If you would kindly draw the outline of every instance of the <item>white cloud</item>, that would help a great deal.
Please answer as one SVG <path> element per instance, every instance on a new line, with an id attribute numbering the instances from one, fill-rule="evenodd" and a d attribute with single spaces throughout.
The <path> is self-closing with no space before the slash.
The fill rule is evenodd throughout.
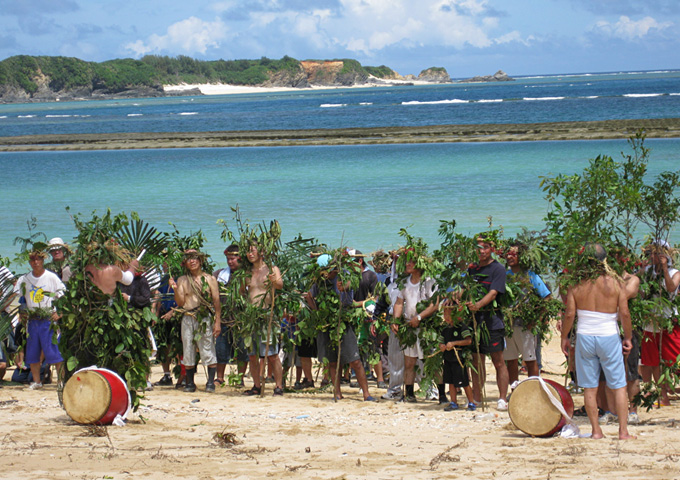
<path id="1" fill-rule="evenodd" d="M 210 22 L 204 21 L 195 17 L 190 18 L 174 23 L 167 28 L 166 34 L 162 35 L 152 34 L 147 41 L 139 40 L 126 44 L 125 48 L 140 56 L 154 52 L 168 51 L 174 54 L 180 52 L 188 54 L 205 54 L 208 48 L 220 46 L 221 41 L 227 38 L 228 26 L 220 19 Z"/>
<path id="2" fill-rule="evenodd" d="M 658 22 L 652 17 L 645 17 L 638 21 L 634 21 L 626 16 L 621 16 L 618 22 L 612 23 L 605 21 L 598 21 L 592 29 L 607 36 L 618 38 L 625 40 L 632 40 L 639 39 L 649 34 L 651 30 L 662 30 L 673 26 L 672 22 Z"/>
<path id="3" fill-rule="evenodd" d="M 535 38 L 532 34 L 525 38 L 524 39 L 521 35 L 519 31 L 513 31 L 501 36 L 494 39 L 494 43 L 498 45 L 506 44 L 511 43 L 517 43 L 521 44 L 525 46 L 529 46 Z"/>
<path id="4" fill-rule="evenodd" d="M 343 20 L 339 24 L 335 21 L 323 26 L 332 32 L 334 38 L 345 39 L 339 42 L 350 51 L 360 51 L 366 54 L 370 54 L 387 47 L 405 43 L 428 45 L 438 45 L 443 44 L 450 47 L 461 48 L 468 44 L 477 47 L 485 47 L 492 44 L 488 33 L 497 27 L 498 23 L 497 19 L 487 14 L 486 0 L 421 0 L 416 9 L 409 0 L 341 0 L 343 9 L 339 12 Z M 345 36 L 340 29 L 345 29 Z"/>

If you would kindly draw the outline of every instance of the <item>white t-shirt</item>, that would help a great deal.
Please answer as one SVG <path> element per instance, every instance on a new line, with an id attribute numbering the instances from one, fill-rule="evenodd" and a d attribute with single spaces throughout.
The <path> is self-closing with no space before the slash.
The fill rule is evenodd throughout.
<path id="1" fill-rule="evenodd" d="M 15 292 L 25 297 L 27 309 L 42 308 L 52 308 L 53 301 L 63 295 L 65 290 L 65 286 L 59 277 L 54 273 L 47 270 L 39 277 L 35 277 L 32 272 L 24 275 L 19 279 L 14 289 Z"/>
<path id="2" fill-rule="evenodd" d="M 437 290 L 434 280 L 430 278 L 427 278 L 423 281 L 414 284 L 411 281 L 411 276 L 409 276 L 405 283 L 404 288 L 400 290 L 398 297 L 404 300 L 403 318 L 409 319 L 416 315 L 417 315 L 416 307 L 419 302 L 430 299 Z"/>

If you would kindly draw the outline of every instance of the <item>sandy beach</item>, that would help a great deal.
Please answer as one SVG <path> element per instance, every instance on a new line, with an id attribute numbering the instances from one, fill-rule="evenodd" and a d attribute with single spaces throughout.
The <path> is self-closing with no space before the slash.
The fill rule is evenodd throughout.
<path id="1" fill-rule="evenodd" d="M 673 406 L 640 413 L 641 425 L 629 427 L 638 440 L 617 441 L 617 424 L 603 426 L 606 439 L 530 438 L 511 424 L 508 413 L 495 411 L 496 381 L 490 372 L 486 392 L 492 407 L 485 412 L 446 412 L 434 401 L 419 400 L 415 405 L 381 400 L 378 404 L 362 402 L 358 390 L 343 385 L 344 400 L 334 403 L 329 392 L 286 393 L 284 397 L 273 397 L 271 384 L 264 398 L 244 397 L 237 387 L 221 387 L 214 395 L 200 391 L 205 379 L 198 378 L 199 392 L 185 393 L 166 386 L 147 393 L 142 406 L 125 427 L 94 428 L 74 423 L 59 406 L 54 383 L 41 390 L 31 391 L 24 386 L 5 384 L 0 391 L 0 411 L 3 417 L 0 433 L 6 451 L 0 460 L 3 479 L 160 479 L 177 478 L 194 479 L 233 478 L 374 479 L 493 478 L 598 479 L 613 478 L 667 480 L 680 478 L 678 439 L 680 435 L 680 410 L 675 399 Z M 545 376 L 564 383 L 562 359 L 558 334 L 544 350 L 544 369 L 551 373 Z M 583 433 L 591 431 L 586 418 L 576 417 Z M 576 407 L 583 405 L 583 395 L 573 395 Z M 153 379 L 161 378 L 160 367 L 153 367 Z M 372 395 L 384 393 L 370 382 Z M 217 434 L 234 442 L 222 442 Z"/>
<path id="2" fill-rule="evenodd" d="M 186 92 L 199 90 L 204 95 L 226 95 L 239 94 L 268 93 L 294 91 L 327 90 L 363 88 L 387 87 L 403 85 L 425 85 L 432 84 L 431 82 L 412 80 L 385 80 L 372 77 L 365 83 L 346 86 L 312 85 L 308 88 L 284 87 L 272 87 L 250 86 L 222 84 L 193 84 L 163 85 L 164 92 L 179 94 L 182 92 Z"/>
<path id="3" fill-rule="evenodd" d="M 626 139 L 643 127 L 648 138 L 680 138 L 680 118 L 656 119 L 622 120 L 512 124 L 436 125 L 431 126 L 290 130 L 189 132 L 153 132 L 94 134 L 61 134 L 0 137 L 0 152 L 37 151 L 95 150 L 145 149 L 152 148 L 205 148 L 283 146 L 334 145 L 405 144 L 472 142 L 574 140 Z"/>

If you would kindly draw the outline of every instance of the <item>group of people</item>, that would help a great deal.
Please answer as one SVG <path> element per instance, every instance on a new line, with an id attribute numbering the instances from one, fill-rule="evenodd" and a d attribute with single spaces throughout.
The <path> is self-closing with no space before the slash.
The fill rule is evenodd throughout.
<path id="1" fill-rule="evenodd" d="M 511 325 L 511 337 L 498 302 L 505 294 L 508 275 L 526 276 L 538 297 L 549 298 L 552 293 L 538 274 L 521 268 L 520 248 L 511 246 L 500 260 L 494 256 L 494 241 L 481 235 L 477 239 L 477 262 L 470 265 L 466 273 L 484 292 L 480 299 L 464 302 L 461 289 L 440 290 L 434 278 L 426 277 L 415 258 L 406 259 L 404 272 L 389 272 L 390 261 L 371 264 L 358 250 L 348 250 L 361 272 L 361 282 L 356 290 L 340 280 L 337 269 L 328 271 L 323 282 L 314 284 L 303 296 L 306 309 L 320 310 L 320 291 L 334 291 L 342 308 L 365 310 L 365 325 L 348 325 L 337 340 L 326 331 L 317 332 L 316 338 L 299 337 L 294 351 L 280 356 L 281 343 L 277 328 L 262 329 L 250 338 L 240 338 L 233 323 L 239 319 L 228 311 L 231 295 L 240 295 L 248 304 L 257 306 L 261 315 L 269 316 L 276 294 L 286 280 L 277 266 L 266 263 L 260 245 L 251 243 L 244 259 L 238 245 L 230 245 L 224 252 L 228 266 L 211 273 L 204 271 L 206 255 L 195 249 L 184 250 L 184 275 L 178 277 L 138 272 L 135 264 L 118 269 L 113 284 L 101 285 L 102 291 L 118 287 L 131 308 L 152 308 L 157 316 L 156 336 L 165 339 L 158 353 L 165 374 L 155 385 L 170 386 L 174 384 L 171 365 L 178 353 L 182 369 L 176 386 L 194 393 L 197 356 L 207 369 L 206 392 L 215 392 L 215 385 L 225 385 L 226 366 L 235 358 L 240 385 L 249 365 L 253 384 L 244 394 L 253 396 L 262 393 L 262 379 L 267 371 L 274 382 L 273 395 L 284 395 L 284 365 L 297 367 L 295 389 L 313 388 L 312 368 L 314 356 L 328 367 L 323 381 L 333 383 L 334 398 L 342 400 L 343 367 L 353 371 L 365 401 L 377 401 L 368 390 L 368 358 L 362 358 L 360 343 L 369 343 L 368 350 L 381 358 L 375 368 L 377 386 L 386 389 L 382 399 L 416 402 L 416 387 L 423 360 L 441 352 L 441 369 L 434 379 L 434 396 L 449 411 L 458 409 L 459 390 L 465 391 L 465 409 L 474 410 L 481 404 L 487 355 L 495 369 L 498 391 L 497 410 L 508 410 L 508 389 L 519 377 L 520 358 L 530 377 L 539 375 L 540 338 L 520 324 Z M 596 243 L 583 248 L 587 272 L 560 294 L 567 309 L 560 320 L 562 349 L 570 362 L 576 383 L 585 390 L 585 410 L 593 427 L 593 438 L 602 438 L 600 406 L 619 421 L 619 438 L 631 438 L 626 426 L 635 410 L 632 400 L 639 390 L 639 380 L 659 379 L 660 362 L 674 363 L 680 353 L 680 332 L 657 331 L 651 323 L 638 339 L 634 336 L 627 302 L 637 295 L 640 274 L 659 275 L 668 294 L 675 295 L 680 284 L 680 272 L 672 267 L 672 258 L 658 241 L 646 265 L 621 277 L 607 270 L 606 250 Z M 56 340 L 60 315 L 52 303 L 64 293 L 71 273 L 67 257 L 70 248 L 59 238 L 51 239 L 47 249 L 29 252 L 30 272 L 14 280 L 13 293 L 21 300 L 20 319 L 13 340 L 17 345 L 25 342 L 24 357 L 19 357 L 19 367 L 28 364 L 33 378 L 29 388 L 42 388 L 44 378 L 39 369 L 44 362 L 59 370 L 63 361 Z M 437 314 L 442 316 L 439 352 L 424 351 L 418 338 L 421 322 Z M 416 341 L 403 346 L 398 335 L 401 324 L 413 330 Z M 183 350 L 175 352 L 168 348 L 168 336 L 180 334 Z M 476 322 L 462 321 L 451 312 L 465 307 Z M 331 257 L 319 254 L 314 261 L 324 268 Z M 5 284 L 14 277 L 4 266 L 0 273 Z M 4 348 L 0 367 L 7 368 L 7 357 Z M 234 288 L 233 282 L 239 270 L 242 282 Z M 662 401 L 668 403 L 668 389 L 664 389 Z M 664 315 L 678 315 L 670 306 Z M 92 277 L 96 285 L 100 268 Z M 53 260 L 46 264 L 48 252 Z M 486 334 L 479 334 L 481 324 Z"/>

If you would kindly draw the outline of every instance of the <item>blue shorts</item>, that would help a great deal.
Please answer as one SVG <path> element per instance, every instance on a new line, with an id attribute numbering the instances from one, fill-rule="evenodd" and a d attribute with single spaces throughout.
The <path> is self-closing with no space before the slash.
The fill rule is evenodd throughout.
<path id="1" fill-rule="evenodd" d="M 575 363 L 578 385 L 583 388 L 597 388 L 599 384 L 600 370 L 604 372 L 607 386 L 611 389 L 625 388 L 627 384 L 621 340 L 618 334 L 609 336 L 591 336 L 576 333 Z"/>
<path id="2" fill-rule="evenodd" d="M 64 362 L 57 344 L 52 342 L 53 334 L 52 326 L 53 324 L 52 320 L 36 319 L 32 319 L 28 321 L 26 346 L 25 353 L 26 351 L 25 361 L 28 365 L 42 362 L 40 357 L 41 349 L 44 353 L 47 364 L 54 364 Z"/>

